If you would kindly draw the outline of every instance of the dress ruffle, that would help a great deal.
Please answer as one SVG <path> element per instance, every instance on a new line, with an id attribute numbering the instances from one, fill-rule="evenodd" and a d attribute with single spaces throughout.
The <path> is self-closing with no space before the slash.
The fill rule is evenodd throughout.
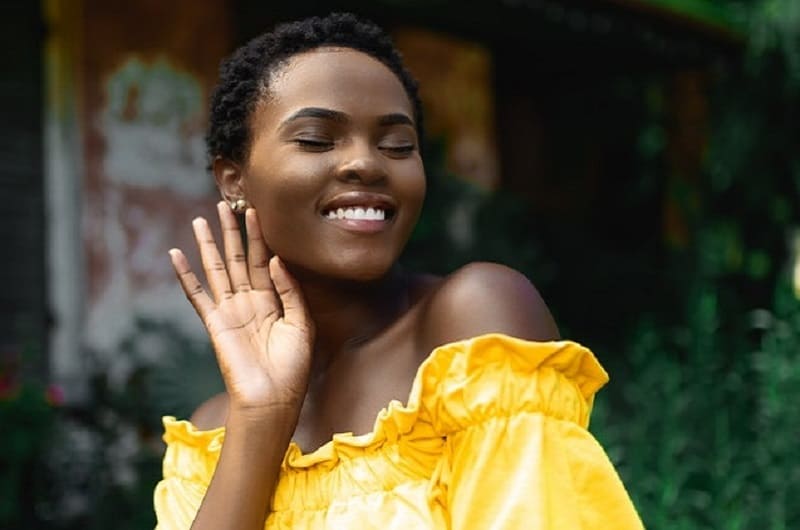
<path id="1" fill-rule="evenodd" d="M 338 433 L 328 442 L 311 453 L 304 454 L 297 444 L 291 442 L 283 461 L 283 469 L 304 469 L 316 466 L 332 467 L 341 460 L 357 457 L 408 436 L 424 439 L 441 436 L 475 422 L 527 408 L 587 426 L 594 394 L 609 380 L 606 372 L 589 349 L 570 341 L 530 342 L 500 334 L 490 334 L 449 344 L 436 348 L 419 367 L 406 405 L 395 399 L 378 413 L 371 432 L 360 435 Z M 165 415 L 163 419 L 166 444 L 179 443 L 210 453 L 219 453 L 224 438 L 224 427 L 206 431 L 199 430 L 188 421 Z"/>
<path id="2" fill-rule="evenodd" d="M 414 483 L 434 480 L 439 472 L 446 438 L 452 434 L 494 418 L 506 418 L 522 413 L 533 413 L 573 423 L 582 428 L 587 427 L 594 393 L 608 381 L 608 376 L 589 349 L 571 341 L 532 342 L 497 334 L 491 334 L 442 346 L 434 350 L 418 369 L 407 403 L 393 401 L 378 413 L 371 432 L 360 435 L 341 433 L 313 452 L 306 454 L 293 442 L 287 449 L 273 500 L 273 512 L 266 526 L 282 518 L 281 512 L 324 511 L 334 505 L 339 509 L 353 499 L 395 493 Z M 168 447 L 164 462 L 165 481 L 174 476 L 208 486 L 224 437 L 224 428 L 200 432 L 189 421 L 179 421 L 169 416 L 164 418 L 165 436 Z M 434 484 L 424 486 L 428 500 L 435 498 Z"/>

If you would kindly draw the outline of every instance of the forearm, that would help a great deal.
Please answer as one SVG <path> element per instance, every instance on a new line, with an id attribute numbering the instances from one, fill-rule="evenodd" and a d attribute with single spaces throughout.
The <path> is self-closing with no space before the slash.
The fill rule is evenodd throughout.
<path id="1" fill-rule="evenodd" d="M 263 530 L 282 461 L 296 424 L 297 413 L 281 411 L 256 418 L 250 415 L 231 412 L 228 417 L 224 442 L 216 469 L 205 496 L 192 526 L 191 530 Z"/>

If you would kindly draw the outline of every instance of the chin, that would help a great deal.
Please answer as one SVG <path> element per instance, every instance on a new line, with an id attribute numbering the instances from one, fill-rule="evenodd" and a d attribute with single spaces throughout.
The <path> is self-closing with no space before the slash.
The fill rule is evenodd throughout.
<path id="1" fill-rule="evenodd" d="M 367 283 L 379 280 L 389 273 L 396 261 L 388 256 L 379 256 L 374 253 L 362 253 L 358 252 L 344 256 L 340 255 L 333 258 L 329 255 L 326 260 L 321 256 L 295 260 L 290 255 L 282 255 L 290 270 L 294 270 L 302 275 L 309 275 L 313 277 L 352 282 Z"/>
<path id="2" fill-rule="evenodd" d="M 374 249 L 370 251 L 361 248 L 358 252 L 349 252 L 335 256 L 331 256 L 331 260 L 320 260 L 318 264 L 324 264 L 320 272 L 332 278 L 350 281 L 363 282 L 369 282 L 378 280 L 386 276 L 395 264 L 397 258 L 390 252 L 380 252 Z"/>
<path id="3" fill-rule="evenodd" d="M 333 276 L 345 280 L 367 283 L 378 280 L 386 276 L 393 266 L 394 262 L 384 263 L 366 263 L 362 261 L 357 263 L 343 263 L 339 264 L 331 271 Z"/>

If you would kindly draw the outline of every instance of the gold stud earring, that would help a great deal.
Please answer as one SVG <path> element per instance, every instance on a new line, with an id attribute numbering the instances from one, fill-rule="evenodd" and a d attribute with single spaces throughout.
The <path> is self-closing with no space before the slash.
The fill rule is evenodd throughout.
<path id="1" fill-rule="evenodd" d="M 247 202 L 243 199 L 239 199 L 230 202 L 230 206 L 233 212 L 237 214 L 242 214 L 246 211 L 247 207 Z"/>

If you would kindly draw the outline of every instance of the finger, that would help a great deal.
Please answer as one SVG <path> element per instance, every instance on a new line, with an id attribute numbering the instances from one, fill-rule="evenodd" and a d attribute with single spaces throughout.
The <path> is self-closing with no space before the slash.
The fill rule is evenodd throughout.
<path id="1" fill-rule="evenodd" d="M 294 278 L 290 275 L 285 266 L 278 256 L 274 256 L 269 263 L 269 270 L 277 292 L 283 307 L 283 318 L 287 323 L 299 328 L 308 329 L 310 323 L 304 300 L 298 284 Z"/>
<path id="2" fill-rule="evenodd" d="M 273 290 L 273 284 L 269 274 L 268 265 L 270 253 L 262 234 L 257 214 L 255 209 L 249 207 L 245 214 L 245 224 L 248 241 L 248 271 L 251 285 L 254 289 L 269 290 Z"/>
<path id="3" fill-rule="evenodd" d="M 247 263 L 251 286 L 255 290 L 250 298 L 258 322 L 275 321 L 280 315 L 280 306 L 278 298 L 275 292 L 273 283 L 269 275 L 268 264 L 270 253 L 263 236 L 255 209 L 249 207 L 245 213 L 245 225 L 248 241 L 248 250 Z"/>
<path id="4" fill-rule="evenodd" d="M 200 282 L 192 271 L 188 262 L 184 254 L 178 249 L 173 248 L 169 250 L 170 258 L 180 284 L 187 298 L 190 302 L 201 319 L 205 322 L 210 314 L 216 307 L 213 301 L 208 295 Z"/>
<path id="5" fill-rule="evenodd" d="M 192 223 L 195 237 L 200 253 L 201 259 L 208 283 L 215 300 L 218 304 L 222 300 L 231 298 L 233 294 L 231 288 L 227 271 L 216 244 L 213 235 L 207 222 L 204 218 L 198 217 Z"/>
<path id="6" fill-rule="evenodd" d="M 243 246 L 238 222 L 233 212 L 227 203 L 220 201 L 217 206 L 222 232 L 226 264 L 231 286 L 235 292 L 244 291 L 248 291 L 251 289 Z"/>

